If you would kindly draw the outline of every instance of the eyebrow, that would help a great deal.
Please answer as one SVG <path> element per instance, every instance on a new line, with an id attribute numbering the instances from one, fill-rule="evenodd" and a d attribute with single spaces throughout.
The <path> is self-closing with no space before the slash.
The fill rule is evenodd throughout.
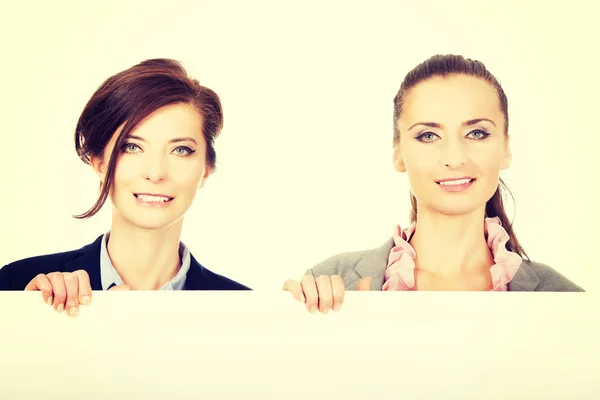
<path id="1" fill-rule="evenodd" d="M 174 143 L 187 141 L 191 141 L 196 144 L 197 144 L 197 142 L 194 138 L 190 137 L 182 137 L 178 138 L 175 138 L 170 140 L 169 143 Z M 145 139 L 141 137 L 133 135 L 128 135 L 127 138 L 132 139 L 138 140 L 144 142 L 145 142 Z"/>
<path id="2" fill-rule="evenodd" d="M 463 127 L 469 126 L 477 124 L 481 122 L 488 122 L 495 126 L 497 125 L 491 120 L 486 118 L 476 118 L 478 119 L 473 119 L 465 121 L 460 125 Z M 430 127 L 435 128 L 442 128 L 442 125 L 438 123 L 432 122 L 419 122 L 414 124 L 408 129 L 410 130 L 416 126 L 421 125 Z"/>

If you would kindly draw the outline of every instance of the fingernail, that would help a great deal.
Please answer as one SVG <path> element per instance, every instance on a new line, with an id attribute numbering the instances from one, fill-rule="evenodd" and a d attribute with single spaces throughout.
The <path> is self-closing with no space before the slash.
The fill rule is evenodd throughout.
<path id="1" fill-rule="evenodd" d="M 337 312 L 340 310 L 341 306 L 341 304 L 340 303 L 336 303 L 334 306 L 334 311 Z"/>
<path id="2" fill-rule="evenodd" d="M 61 312 L 65 309 L 64 308 L 63 304 L 59 304 L 57 307 L 56 311 L 60 313 Z"/>
<path id="3" fill-rule="evenodd" d="M 315 313 L 317 311 L 317 307 L 313 305 L 310 310 L 311 313 Z"/>
<path id="4" fill-rule="evenodd" d="M 329 307 L 325 307 L 323 311 L 323 314 L 328 314 L 330 308 Z"/>
<path id="5" fill-rule="evenodd" d="M 81 299 L 81 304 L 85 305 L 89 304 L 91 300 L 90 296 L 82 296 Z"/>
<path id="6" fill-rule="evenodd" d="M 78 313 L 78 309 L 75 307 L 71 307 L 68 314 L 71 316 L 76 316 Z"/>
<path id="7" fill-rule="evenodd" d="M 50 296 L 47 301 L 48 306 L 49 305 L 52 305 L 53 301 L 53 297 L 51 296 Z"/>

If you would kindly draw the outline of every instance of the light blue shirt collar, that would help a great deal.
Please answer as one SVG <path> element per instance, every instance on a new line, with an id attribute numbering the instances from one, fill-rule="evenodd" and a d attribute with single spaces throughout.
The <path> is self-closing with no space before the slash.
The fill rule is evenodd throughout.
<path id="1" fill-rule="evenodd" d="M 103 290 L 108 290 L 109 287 L 116 285 L 122 285 L 124 283 L 113 265 L 110 259 L 107 248 L 107 241 L 109 232 L 103 236 L 101 242 L 100 267 L 101 281 Z M 183 242 L 180 242 L 179 254 L 180 256 L 182 265 L 175 277 L 161 287 L 159 290 L 184 290 L 186 277 L 191 265 L 191 255 L 188 248 L 184 244 Z"/>

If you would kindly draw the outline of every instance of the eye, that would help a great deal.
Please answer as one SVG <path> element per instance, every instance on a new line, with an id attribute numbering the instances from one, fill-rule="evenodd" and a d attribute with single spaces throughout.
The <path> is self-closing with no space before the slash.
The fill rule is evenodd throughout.
<path id="1" fill-rule="evenodd" d="M 467 134 L 467 137 L 471 136 L 471 139 L 478 140 L 484 139 L 489 136 L 490 136 L 490 134 L 482 130 L 478 129 L 472 131 Z"/>
<path id="2" fill-rule="evenodd" d="M 128 153 L 137 153 L 139 149 L 140 152 L 141 150 L 141 149 L 137 144 L 131 143 L 125 143 L 122 148 L 122 151 Z"/>
<path id="3" fill-rule="evenodd" d="M 437 134 L 430 132 L 426 132 L 422 133 L 415 138 L 416 139 L 421 142 L 428 143 L 434 142 L 439 136 Z"/>
<path id="4" fill-rule="evenodd" d="M 195 151 L 186 146 L 182 146 L 175 148 L 173 151 L 176 155 L 181 156 L 187 156 L 193 154 Z"/>

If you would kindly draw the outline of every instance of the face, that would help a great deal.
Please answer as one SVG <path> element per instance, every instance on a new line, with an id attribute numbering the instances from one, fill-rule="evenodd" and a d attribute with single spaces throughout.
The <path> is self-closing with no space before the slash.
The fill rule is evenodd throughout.
<path id="1" fill-rule="evenodd" d="M 505 119 L 500 107 L 498 95 L 495 88 L 484 80 L 464 75 L 453 75 L 445 77 L 434 77 L 418 84 L 408 92 L 398 124 L 400 132 L 400 141 L 394 147 L 394 165 L 398 171 L 407 173 L 413 194 L 417 200 L 419 212 L 423 209 L 447 215 L 458 215 L 481 211 L 497 189 L 500 171 L 509 167 L 511 158 L 508 138 L 505 133 Z"/>
<path id="2" fill-rule="evenodd" d="M 196 109 L 186 104 L 167 105 L 156 111 L 143 120 L 129 135 L 119 153 L 114 176 L 114 183 L 110 196 L 115 214 L 120 220 L 145 229 L 162 229 L 180 221 L 190 206 L 199 188 L 201 188 L 212 170 L 206 165 L 206 145 L 202 132 L 202 117 Z M 119 128 L 105 149 L 103 158 L 92 158 L 92 165 L 102 180 L 104 180 L 109 158 L 121 129 Z"/>

